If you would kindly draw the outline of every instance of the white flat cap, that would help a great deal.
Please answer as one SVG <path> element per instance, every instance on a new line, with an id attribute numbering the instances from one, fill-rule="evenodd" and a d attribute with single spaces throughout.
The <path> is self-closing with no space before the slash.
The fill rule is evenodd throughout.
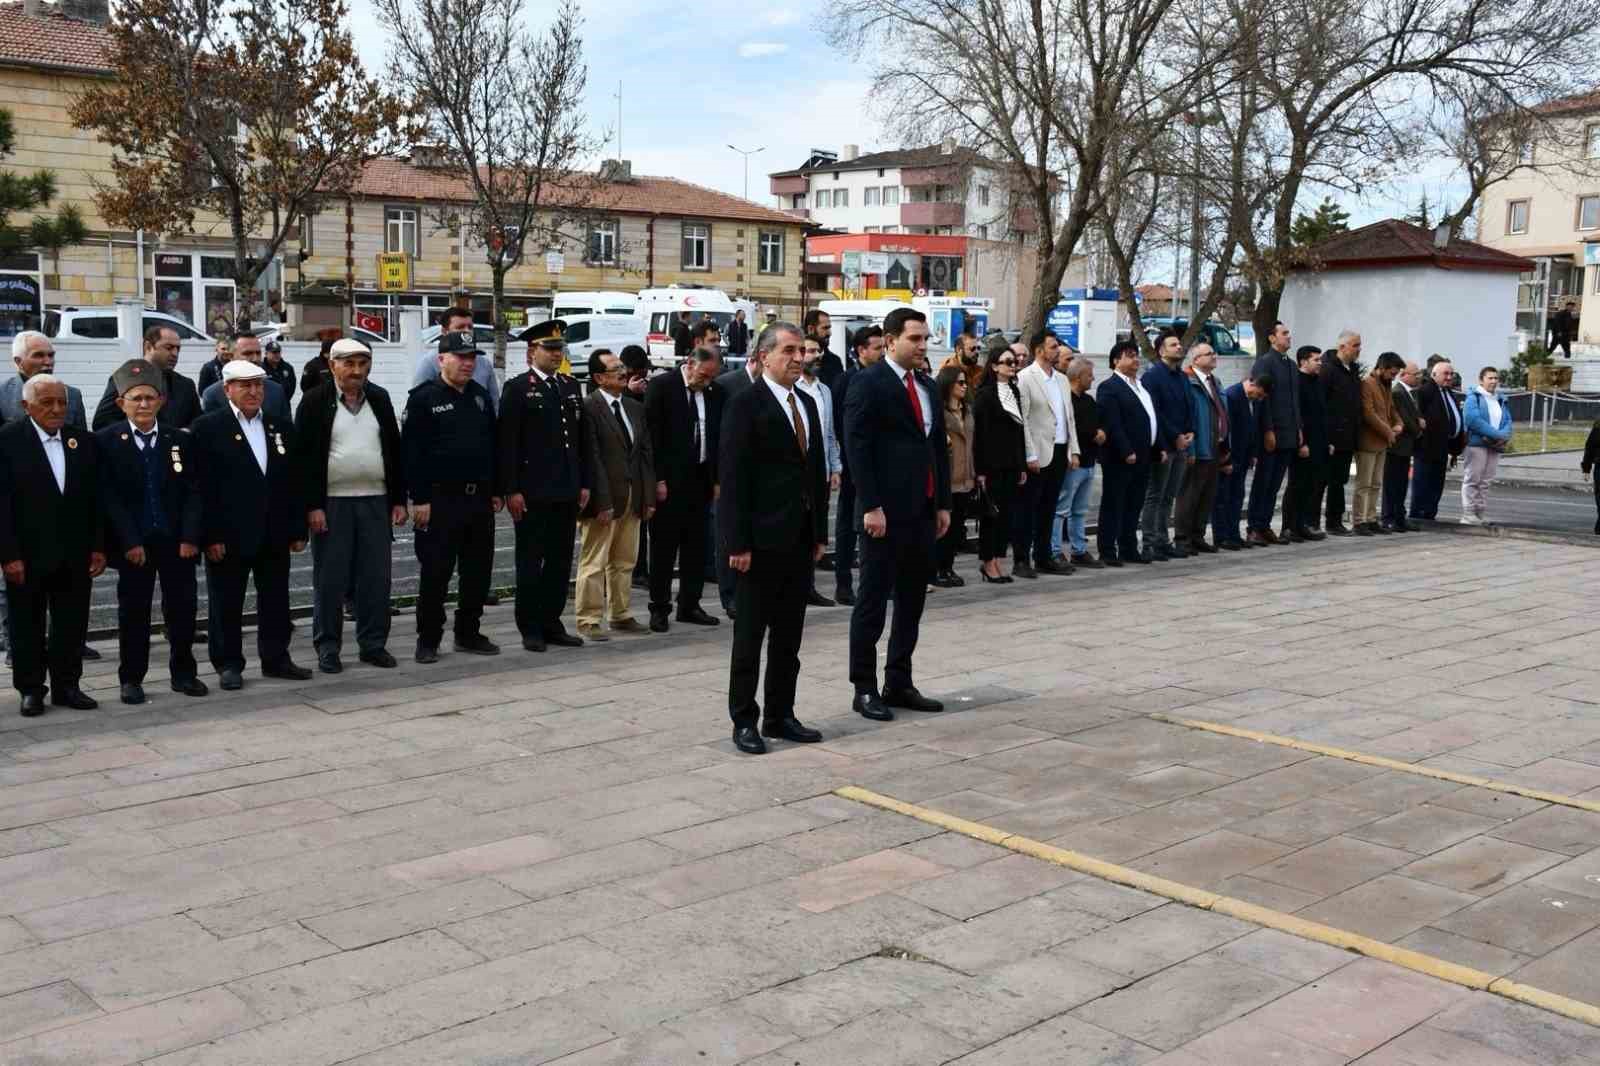
<path id="1" fill-rule="evenodd" d="M 329 359 L 359 355 L 371 356 L 371 349 L 359 340 L 352 338 L 343 338 L 334 342 L 329 351 Z"/>
<path id="2" fill-rule="evenodd" d="M 236 358 L 226 363 L 221 374 L 223 383 L 239 380 L 248 380 L 263 379 L 267 376 L 265 370 L 259 365 L 242 358 Z"/>

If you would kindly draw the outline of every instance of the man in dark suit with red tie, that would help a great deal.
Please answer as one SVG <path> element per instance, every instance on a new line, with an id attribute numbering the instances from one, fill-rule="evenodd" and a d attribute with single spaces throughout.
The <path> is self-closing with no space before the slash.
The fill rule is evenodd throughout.
<path id="1" fill-rule="evenodd" d="M 942 711 L 941 702 L 924 697 L 913 684 L 912 663 L 928 582 L 935 569 L 935 543 L 949 529 L 951 500 L 949 458 L 941 404 L 933 380 L 916 369 L 925 362 L 929 332 L 925 314 L 910 308 L 896 308 L 882 322 L 888 355 L 852 382 L 845 403 L 845 447 L 856 490 L 856 506 L 861 532 L 861 573 L 850 628 L 850 679 L 856 689 L 852 708 L 869 719 L 891 721 L 894 707 L 927 712 Z M 895 606 L 881 693 L 877 681 L 876 650 L 891 597 Z"/>
<path id="2" fill-rule="evenodd" d="M 43 715 L 47 673 L 54 705 L 89 711 L 98 704 L 79 689 L 92 581 L 105 567 L 95 445 L 87 430 L 66 425 L 69 400 L 67 385 L 49 373 L 30 376 L 20 392 L 25 415 L 0 429 L 0 561 L 10 605 L 13 648 L 13 684 L 21 695 L 21 715 L 28 717 Z"/>
<path id="3" fill-rule="evenodd" d="M 674 564 L 679 572 L 676 621 L 712 627 L 720 623 L 699 605 L 705 580 L 708 514 L 717 490 L 717 459 L 723 392 L 714 382 L 721 362 L 717 347 L 694 348 L 679 369 L 651 378 L 643 399 L 658 479 L 655 490 L 656 512 L 650 528 L 650 630 L 668 632 Z"/>

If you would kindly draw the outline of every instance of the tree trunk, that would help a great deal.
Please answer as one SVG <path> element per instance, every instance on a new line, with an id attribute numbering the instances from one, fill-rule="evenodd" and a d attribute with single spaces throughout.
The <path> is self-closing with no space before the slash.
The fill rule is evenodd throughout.
<path id="1" fill-rule="evenodd" d="M 504 381 L 506 369 L 506 336 L 502 324 L 502 307 L 504 287 L 505 268 L 502 261 L 493 263 L 492 268 L 491 320 L 494 332 L 494 341 L 493 364 L 499 377 Z"/>
<path id="2" fill-rule="evenodd" d="M 1280 305 L 1284 286 L 1283 281 L 1272 285 L 1262 284 L 1258 286 L 1258 296 L 1252 322 L 1255 335 L 1256 354 L 1261 354 L 1266 350 L 1267 340 L 1279 318 Z"/>

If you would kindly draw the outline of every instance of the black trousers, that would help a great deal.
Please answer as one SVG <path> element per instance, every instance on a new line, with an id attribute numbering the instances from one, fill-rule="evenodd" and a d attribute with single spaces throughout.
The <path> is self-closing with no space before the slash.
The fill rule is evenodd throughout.
<path id="1" fill-rule="evenodd" d="M 1188 465 L 1178 499 L 1175 505 L 1173 543 L 1186 548 L 1204 542 L 1206 528 L 1210 520 L 1216 496 L 1220 473 L 1220 463 L 1214 459 L 1197 459 L 1194 463 Z"/>
<path id="2" fill-rule="evenodd" d="M 1412 456 L 1408 455 L 1397 455 L 1391 452 L 1386 454 L 1383 474 L 1380 519 L 1383 524 L 1392 525 L 1403 522 L 1406 517 L 1406 502 L 1410 484 Z"/>
<path id="3" fill-rule="evenodd" d="M 43 693 L 47 676 L 58 695 L 77 686 L 82 674 L 82 651 L 87 631 L 92 581 L 88 571 L 87 557 L 73 564 L 63 564 L 48 572 L 25 566 L 24 584 L 6 583 L 10 620 L 14 688 L 21 693 Z M 48 631 L 48 662 L 46 658 L 46 635 Z"/>
<path id="4" fill-rule="evenodd" d="M 979 559 L 984 562 L 1005 557 L 1011 538 L 1013 520 L 1012 513 L 1020 493 L 1017 482 L 1021 471 L 997 471 L 987 477 L 986 494 L 995 507 L 995 513 L 991 518 L 986 507 L 979 514 Z"/>
<path id="5" fill-rule="evenodd" d="M 1320 506 L 1328 475 L 1328 458 L 1325 452 L 1320 457 L 1314 453 L 1304 458 L 1296 457 L 1290 475 L 1288 495 L 1289 505 L 1286 509 L 1284 525 L 1291 530 L 1302 529 L 1317 529 L 1320 525 Z"/>
<path id="6" fill-rule="evenodd" d="M 1102 464 L 1103 472 L 1102 489 L 1098 522 L 1097 541 L 1102 558 L 1134 558 L 1139 554 L 1138 529 L 1151 467 L 1149 460 L 1130 464 L 1109 456 Z"/>
<path id="7" fill-rule="evenodd" d="M 454 630 L 457 639 L 479 636 L 484 603 L 490 586 L 494 555 L 495 519 L 487 485 L 478 485 L 475 494 L 465 495 L 462 486 L 435 486 L 428 529 L 417 531 L 413 542 L 420 569 L 417 605 L 417 630 L 419 643 L 436 649 L 442 638 L 445 620 L 444 603 L 450 580 L 459 564 L 460 574 Z"/>
<path id="8" fill-rule="evenodd" d="M 912 520 L 890 521 L 884 537 L 861 536 L 861 576 L 850 625 L 849 646 L 849 677 L 857 692 L 879 692 L 875 651 L 885 625 L 889 599 L 895 600 L 883 680 L 884 690 L 905 689 L 913 684 L 912 657 L 916 647 L 927 588 L 935 563 L 935 520 L 933 502 L 929 500 L 926 515 Z"/>
<path id="9" fill-rule="evenodd" d="M 243 608 L 248 584 L 254 579 L 258 624 L 257 649 L 262 666 L 275 665 L 287 661 L 290 635 L 289 593 L 288 589 L 291 553 L 284 547 L 262 549 L 252 557 L 229 551 L 221 562 L 206 561 L 206 578 L 208 601 L 208 646 L 210 663 L 219 673 L 226 669 L 243 670 L 245 666 L 242 635 Z"/>
<path id="10" fill-rule="evenodd" d="M 833 554 L 836 590 L 841 593 L 853 595 L 854 581 L 853 568 L 857 555 L 858 533 L 855 513 L 855 487 L 847 467 L 841 474 L 835 517 L 834 544 Z"/>
<path id="11" fill-rule="evenodd" d="M 147 674 L 150 656 L 152 601 L 158 579 L 161 587 L 162 617 L 169 649 L 169 665 L 172 681 L 195 679 L 198 670 L 192 647 L 196 623 L 198 582 L 196 572 L 197 560 L 179 558 L 176 542 L 166 538 L 146 538 L 146 563 L 140 567 L 121 559 L 117 587 L 119 642 L 119 683 L 142 684 Z"/>
<path id="12" fill-rule="evenodd" d="M 522 520 L 514 524 L 516 579 L 515 619 L 520 633 L 526 638 L 540 637 L 561 631 L 560 617 L 565 607 L 571 576 L 578 501 L 529 501 Z"/>
<path id="13" fill-rule="evenodd" d="M 952 493 L 951 519 L 949 527 L 944 537 L 939 539 L 937 547 L 937 569 L 942 572 L 953 568 L 955 558 L 966 536 L 966 519 L 975 513 L 973 502 L 975 497 L 973 492 Z"/>
<path id="14" fill-rule="evenodd" d="M 1342 524 L 1346 506 L 1345 489 L 1350 477 L 1354 456 L 1353 451 L 1334 451 L 1327 466 L 1325 520 L 1330 527 Z"/>
<path id="15" fill-rule="evenodd" d="M 1596 508 L 1597 512 L 1596 523 L 1594 532 L 1600 536 L 1600 472 L 1592 477 L 1595 496 Z"/>
<path id="16" fill-rule="evenodd" d="M 1061 486 L 1069 467 L 1069 447 L 1065 444 L 1055 444 L 1049 464 L 1041 466 L 1039 474 L 1030 478 L 1030 482 L 1038 482 L 1032 497 L 1032 554 L 1035 564 L 1041 565 L 1052 560 L 1052 528 L 1056 521 L 1056 512 Z"/>
<path id="17" fill-rule="evenodd" d="M 1420 454 L 1414 457 L 1414 481 L 1411 494 L 1410 518 L 1432 520 L 1436 519 L 1445 484 L 1447 457 L 1435 462 L 1425 460 Z M 1596 478 L 1596 485 L 1600 489 L 1600 478 Z"/>
<path id="18" fill-rule="evenodd" d="M 763 639 L 767 646 L 767 667 L 764 694 L 766 720 L 770 723 L 793 717 L 795 691 L 800 665 L 799 656 L 806 610 L 806 595 L 811 586 L 813 569 L 812 546 L 803 542 L 785 550 L 753 550 L 750 571 L 736 576 L 734 632 L 731 653 L 728 695 L 730 716 L 735 726 L 755 726 L 763 711 L 756 699 Z"/>
<path id="19" fill-rule="evenodd" d="M 675 564 L 679 578 L 677 604 L 680 611 L 699 606 L 704 585 L 707 555 L 707 515 L 710 503 L 709 473 L 702 466 L 689 484 L 669 493 L 668 499 L 659 506 L 651 522 L 649 611 L 653 614 L 666 613 L 672 605 L 672 581 Z"/>

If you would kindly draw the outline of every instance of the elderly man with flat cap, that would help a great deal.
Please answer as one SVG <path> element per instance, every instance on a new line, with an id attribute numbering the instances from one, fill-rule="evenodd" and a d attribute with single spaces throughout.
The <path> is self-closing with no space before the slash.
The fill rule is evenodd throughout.
<path id="1" fill-rule="evenodd" d="M 370 382 L 371 350 L 357 339 L 335 340 L 327 356 L 333 380 L 306 391 L 296 413 L 294 465 L 311 538 L 314 595 L 313 640 L 321 672 L 340 674 L 345 598 L 352 589 L 359 660 L 380 668 L 395 668 L 396 661 L 386 648 L 389 635 L 393 528 L 404 523 L 407 514 L 401 438 L 389 392 Z"/>
<path id="2" fill-rule="evenodd" d="M 291 459 L 294 440 L 292 423 L 263 411 L 263 398 L 269 381 L 263 368 L 249 359 L 235 358 L 225 365 L 220 383 L 226 394 L 227 406 L 197 418 L 190 431 L 204 506 L 203 540 L 207 564 L 209 657 L 224 690 L 241 689 L 244 660 L 241 631 L 247 583 L 254 579 L 258 619 L 257 645 L 263 676 L 288 680 L 307 680 L 312 672 L 295 664 L 290 657 L 289 579 L 291 554 L 304 551 L 308 526 Z"/>
<path id="3" fill-rule="evenodd" d="M 134 706 L 145 702 L 143 683 L 149 666 L 152 598 L 159 578 L 164 626 L 168 644 L 171 689 L 192 698 L 206 695 L 208 688 L 199 678 L 192 647 L 197 615 L 197 566 L 202 533 L 202 500 L 194 481 L 195 472 L 189 435 L 159 420 L 166 401 L 166 379 L 160 366 L 142 359 L 125 362 L 111 377 L 123 419 L 96 432 L 101 499 L 105 514 L 107 563 L 119 573 L 117 588 L 121 702 Z"/>
<path id="4" fill-rule="evenodd" d="M 592 442 L 588 440 L 587 417 L 576 380 L 558 371 L 565 356 L 565 322 L 556 318 L 533 325 L 520 335 L 527 347 L 528 372 L 505 382 L 500 413 L 499 434 L 501 491 L 514 523 L 516 546 L 516 620 L 525 650 L 543 652 L 548 644 L 581 647 L 584 639 L 566 631 L 561 621 L 570 580 L 577 514 L 588 505 L 593 465 Z"/>
<path id="5" fill-rule="evenodd" d="M 82 428 L 67 424 L 68 387 L 48 372 L 30 375 L 21 393 L 25 416 L 0 428 L 0 562 L 10 603 L 14 661 L 13 684 L 21 695 L 21 715 L 31 717 L 43 714 L 48 673 L 52 704 L 87 711 L 98 705 L 79 689 L 92 579 L 104 569 L 95 440 Z"/>

